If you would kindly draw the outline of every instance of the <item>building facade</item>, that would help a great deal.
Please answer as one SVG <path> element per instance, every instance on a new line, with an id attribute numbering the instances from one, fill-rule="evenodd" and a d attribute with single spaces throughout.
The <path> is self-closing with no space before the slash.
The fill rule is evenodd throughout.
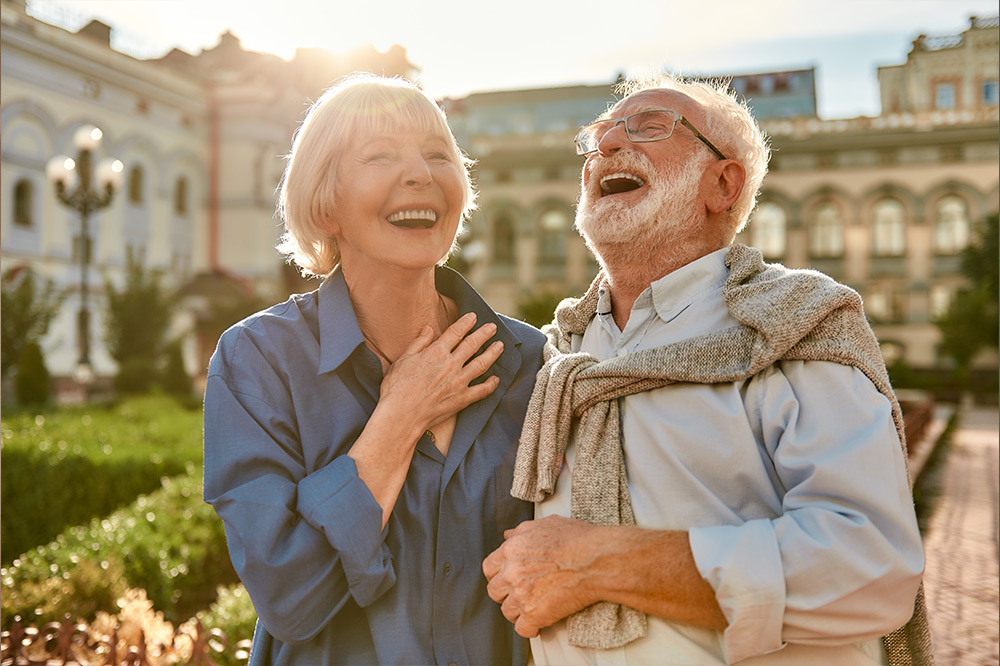
<path id="1" fill-rule="evenodd" d="M 266 302 L 281 299 L 298 284 L 274 249 L 281 231 L 274 217 L 275 193 L 294 130 L 310 103 L 337 77 L 358 69 L 411 77 L 416 72 L 400 46 L 381 54 L 371 49 L 340 55 L 316 49 L 299 50 L 292 61 L 244 50 L 232 34 L 223 34 L 218 45 L 195 56 L 176 50 L 157 60 L 138 60 L 111 48 L 111 28 L 95 20 L 74 34 L 28 15 L 23 0 L 1 0 L 0 61 L 0 263 L 3 269 L 29 267 L 68 296 L 42 344 L 48 369 L 62 389 L 71 390 L 84 336 L 79 319 L 83 289 L 82 252 L 90 253 L 88 277 L 90 361 L 99 386 L 117 371 L 102 341 L 106 282 L 120 289 L 129 260 L 162 273 L 167 287 L 187 290 L 190 296 L 170 335 L 184 336 L 188 369 L 193 376 L 204 373 L 215 339 L 195 334 L 202 319 L 211 318 L 216 294 L 254 294 Z M 85 239 L 80 214 L 60 204 L 46 175 L 46 164 L 55 154 L 76 155 L 72 135 L 88 123 L 102 129 L 104 135 L 95 157 L 113 156 L 124 163 L 123 182 L 108 207 L 90 216 Z"/>
<path id="2" fill-rule="evenodd" d="M 878 69 L 884 110 L 879 116 L 829 120 L 817 118 L 812 70 L 733 77 L 732 88 L 743 92 L 772 142 L 773 155 L 757 209 L 738 240 L 759 247 L 771 261 L 821 270 L 858 290 L 890 364 L 900 360 L 917 369 L 946 369 L 948 362 L 939 351 L 940 336 L 934 322 L 965 282 L 960 272 L 960 251 L 972 240 L 979 222 L 998 211 L 998 175 L 1000 139 L 997 96 L 998 62 L 998 20 L 971 18 L 968 29 L 959 35 L 917 38 L 905 64 Z M 605 110 L 613 97 L 613 84 L 475 94 L 446 102 L 455 132 L 477 162 L 480 206 L 464 240 L 464 265 L 471 279 L 498 310 L 522 314 L 533 301 L 583 293 L 598 269 L 572 225 L 583 159 L 575 155 L 571 143 L 577 129 Z M 980 365 L 996 367 L 995 353 L 980 358 Z M 799 94 L 789 94 L 794 81 Z"/>
<path id="3" fill-rule="evenodd" d="M 203 376 L 218 333 L 210 321 L 233 300 L 277 301 L 288 293 L 316 286 L 299 281 L 274 250 L 280 232 L 273 201 L 293 132 L 311 101 L 338 76 L 358 69 L 413 78 L 417 72 L 400 46 L 381 54 L 372 48 L 342 55 L 315 49 L 299 50 L 291 61 L 244 50 L 235 35 L 223 34 L 218 45 L 195 56 L 176 50 L 157 60 L 138 60 L 112 49 L 110 28 L 96 21 L 72 33 L 29 16 L 23 0 L 0 0 L 0 264 L 3 270 L 28 266 L 68 295 L 43 344 L 47 367 L 67 391 L 80 356 L 81 258 L 89 252 L 90 359 L 100 384 L 117 370 L 102 342 L 105 283 L 121 286 L 129 260 L 163 273 L 167 284 L 189 296 L 171 334 L 183 336 L 189 373 Z M 730 85 L 746 97 L 776 149 L 757 210 L 740 240 L 760 247 L 771 260 L 825 271 L 860 291 L 890 361 L 901 359 L 916 368 L 942 368 L 934 319 L 963 285 L 958 254 L 974 235 L 976 224 L 998 208 L 997 18 L 975 18 L 961 35 L 917 38 L 904 64 L 878 68 L 883 110 L 877 117 L 825 120 L 817 116 L 814 69 L 735 75 Z M 573 150 L 573 135 L 615 101 L 613 83 L 478 93 L 442 102 L 459 142 L 475 160 L 480 205 L 466 231 L 456 262 L 497 310 L 518 316 L 534 305 L 545 310 L 557 299 L 584 291 L 598 267 L 572 226 L 583 160 Z M 74 153 L 72 134 L 87 123 L 105 131 L 97 157 L 113 156 L 125 163 L 124 180 L 109 207 L 90 217 L 86 239 L 79 214 L 59 203 L 44 171 L 50 157 Z"/>

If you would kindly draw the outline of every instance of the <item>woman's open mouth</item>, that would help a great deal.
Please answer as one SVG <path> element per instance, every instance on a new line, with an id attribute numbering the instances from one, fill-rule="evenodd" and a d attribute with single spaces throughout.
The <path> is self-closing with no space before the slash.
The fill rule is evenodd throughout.
<path id="1" fill-rule="evenodd" d="M 408 210 L 398 211 L 387 216 L 386 220 L 391 224 L 399 228 L 410 229 L 428 229 L 434 226 L 437 220 L 438 216 L 436 212 L 430 209 L 417 209 L 413 210 Z"/>

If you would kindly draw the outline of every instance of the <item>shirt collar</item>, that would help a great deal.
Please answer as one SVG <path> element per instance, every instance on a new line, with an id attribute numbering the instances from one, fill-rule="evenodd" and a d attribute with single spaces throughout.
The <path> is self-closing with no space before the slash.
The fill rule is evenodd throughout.
<path id="1" fill-rule="evenodd" d="M 693 303 L 700 300 L 708 294 L 721 288 L 728 276 L 728 269 L 725 264 L 725 256 L 730 248 L 726 247 L 708 254 L 672 272 L 652 283 L 650 288 L 653 304 L 660 318 L 666 322 L 671 321 Z"/>
<path id="2" fill-rule="evenodd" d="M 326 279 L 320 287 L 318 295 L 318 311 L 320 339 L 320 353 L 319 374 L 337 369 L 359 346 L 364 344 L 364 339 L 353 308 L 342 269 L 338 266 Z M 446 267 L 438 267 L 435 274 L 436 287 L 442 294 L 451 298 L 456 302 L 459 315 L 475 311 L 477 318 L 476 328 L 490 322 L 497 326 L 497 332 L 492 340 L 504 341 L 505 350 L 496 363 L 514 372 L 520 364 L 520 353 L 515 349 L 521 345 L 521 339 L 504 324 L 502 320 L 463 277 L 455 271 Z"/>
<path id="3" fill-rule="evenodd" d="M 728 276 L 728 269 L 724 263 L 729 247 L 708 254 L 678 269 L 655 281 L 636 299 L 632 310 L 648 307 L 650 298 L 658 315 L 663 321 L 668 322 L 676 317 L 694 302 L 709 293 L 721 288 Z M 597 315 L 604 321 L 608 320 L 612 311 L 611 293 L 606 277 L 600 284 L 598 295 Z"/>

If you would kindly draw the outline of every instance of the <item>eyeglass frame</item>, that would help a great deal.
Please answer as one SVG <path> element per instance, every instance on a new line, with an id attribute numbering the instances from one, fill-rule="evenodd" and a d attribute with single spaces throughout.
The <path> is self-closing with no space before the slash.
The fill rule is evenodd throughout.
<path id="1" fill-rule="evenodd" d="M 588 155 L 597 151 L 597 147 L 589 151 L 583 152 L 580 140 L 580 135 L 589 128 L 604 123 L 612 123 L 610 127 L 605 134 L 617 127 L 619 123 L 624 123 L 626 136 L 631 143 L 642 143 L 662 141 L 670 138 L 673 134 L 678 121 L 686 127 L 716 155 L 721 160 L 729 159 L 680 113 L 672 109 L 664 108 L 651 108 L 641 110 L 620 118 L 609 118 L 592 122 L 582 128 L 574 138 L 578 155 Z M 674 123 L 669 133 L 665 136 L 651 139 L 633 138 L 627 121 L 634 116 L 650 112 L 668 112 L 674 115 Z"/>

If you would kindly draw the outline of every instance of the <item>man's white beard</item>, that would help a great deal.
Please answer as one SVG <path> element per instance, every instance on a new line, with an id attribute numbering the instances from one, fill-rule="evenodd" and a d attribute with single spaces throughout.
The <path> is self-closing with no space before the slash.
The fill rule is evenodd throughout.
<path id="1" fill-rule="evenodd" d="M 697 160 L 682 166 L 674 173 L 658 170 L 648 157 L 636 151 L 620 151 L 609 157 L 591 161 L 591 170 L 597 173 L 628 172 L 638 175 L 647 181 L 648 192 L 640 201 L 630 206 L 621 197 L 611 196 L 601 197 L 599 178 L 593 178 L 582 191 L 574 224 L 602 266 L 647 263 L 655 256 L 683 251 L 678 245 L 693 231 L 699 213 L 696 203 L 702 172 Z"/>

